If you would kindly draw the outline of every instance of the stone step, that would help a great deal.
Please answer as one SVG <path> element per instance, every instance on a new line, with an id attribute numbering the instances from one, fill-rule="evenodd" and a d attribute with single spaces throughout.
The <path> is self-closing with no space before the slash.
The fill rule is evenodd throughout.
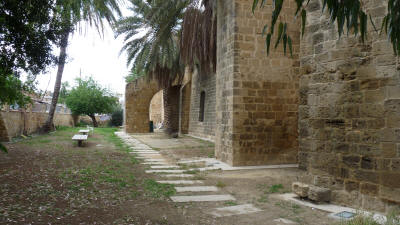
<path id="1" fill-rule="evenodd" d="M 182 173 L 186 171 L 184 170 L 147 170 L 144 172 L 149 173 Z"/>
<path id="2" fill-rule="evenodd" d="M 179 192 L 212 192 L 219 191 L 218 187 L 214 186 L 190 186 L 186 187 L 175 187 L 176 191 Z"/>
<path id="3" fill-rule="evenodd" d="M 174 202 L 207 202 L 222 201 L 237 200 L 231 195 L 194 195 L 190 196 L 171 196 L 171 200 Z"/>
<path id="4" fill-rule="evenodd" d="M 194 180 L 165 180 L 161 181 L 157 181 L 158 183 L 167 184 L 202 184 L 203 182 L 204 181 Z"/>
<path id="5" fill-rule="evenodd" d="M 157 166 L 151 166 L 152 169 L 173 169 L 180 168 L 179 166 L 171 165 L 163 165 L 159 166 L 159 165 Z"/>
<path id="6" fill-rule="evenodd" d="M 254 213 L 262 211 L 262 210 L 255 207 L 251 204 L 242 204 L 244 205 L 240 205 L 225 207 L 218 208 L 211 210 L 213 211 L 208 214 L 214 215 L 216 217 L 221 217 L 237 215 Z"/>
<path id="7" fill-rule="evenodd" d="M 159 176 L 170 178 L 185 178 L 194 177 L 194 175 L 190 174 L 163 174 Z"/>

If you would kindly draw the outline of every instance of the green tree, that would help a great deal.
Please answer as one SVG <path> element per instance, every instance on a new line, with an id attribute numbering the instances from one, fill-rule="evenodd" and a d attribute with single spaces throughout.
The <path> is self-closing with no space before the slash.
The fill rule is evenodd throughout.
<path id="1" fill-rule="evenodd" d="M 66 104 L 71 110 L 73 114 L 78 115 L 86 115 L 90 117 L 93 122 L 93 126 L 97 127 L 98 125 L 95 116 L 95 114 L 111 113 L 117 104 L 118 102 L 118 98 L 112 95 L 109 90 L 101 87 L 92 77 L 89 77 L 85 79 L 77 78 L 76 81 L 76 86 L 72 88 L 69 94 L 66 99 Z"/>
<path id="2" fill-rule="evenodd" d="M 57 0 L 56 4 L 57 10 L 57 14 L 62 22 L 63 28 L 61 32 L 61 36 L 59 40 L 60 52 L 57 65 L 58 66 L 56 80 L 54 88 L 53 95 L 48 117 L 42 131 L 47 132 L 53 128 L 53 120 L 55 111 L 57 104 L 61 86 L 61 82 L 64 69 L 66 56 L 67 56 L 66 51 L 70 34 L 79 26 L 81 22 L 85 22 L 94 27 L 100 32 L 102 32 L 104 26 L 103 19 L 112 25 L 116 20 L 114 13 L 121 15 L 119 6 L 122 0 Z"/>
<path id="3" fill-rule="evenodd" d="M 366 40 L 368 29 L 367 30 L 368 21 L 369 19 L 376 32 L 377 29 L 371 16 L 367 14 L 363 8 L 363 4 L 362 0 L 323 0 L 322 12 L 327 11 L 330 17 L 331 22 L 337 24 L 339 37 L 346 31 L 344 30 L 351 31 L 355 36 L 360 35 L 363 42 Z M 288 24 L 286 22 L 278 21 L 285 0 L 275 0 L 271 1 L 265 0 L 253 0 L 253 13 L 258 6 L 262 7 L 272 2 L 273 8 L 270 25 L 265 25 L 262 32 L 266 39 L 267 52 L 269 53 L 273 34 L 275 33 L 277 26 L 277 38 L 274 45 L 276 49 L 281 42 L 285 53 L 288 46 L 290 53 L 292 53 L 292 39 L 287 33 Z M 388 0 L 388 11 L 384 18 L 380 29 L 386 33 L 393 46 L 393 50 L 396 55 L 400 54 L 400 0 Z M 292 0 L 298 6 L 294 16 L 300 16 L 301 20 L 301 33 L 304 34 L 306 24 L 307 12 L 306 8 L 310 0 Z"/>
<path id="4" fill-rule="evenodd" d="M 18 104 L 22 106 L 27 103 L 28 98 L 22 93 L 30 92 L 33 86 L 32 83 L 22 83 L 19 78 L 20 74 L 24 72 L 34 76 L 42 72 L 51 64 L 56 60 L 52 52 L 52 43 L 55 43 L 58 38 L 61 25 L 57 17 L 54 16 L 55 9 L 54 0 L 34 0 L 26 1 L 2 0 L 0 3 L 0 91 L 0 105 L 5 104 Z"/>

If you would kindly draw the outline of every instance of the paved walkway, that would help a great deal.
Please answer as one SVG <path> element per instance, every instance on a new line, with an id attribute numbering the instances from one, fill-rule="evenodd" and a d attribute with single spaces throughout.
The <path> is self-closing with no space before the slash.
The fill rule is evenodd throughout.
<path id="1" fill-rule="evenodd" d="M 159 152 L 152 149 L 151 147 L 128 135 L 123 132 L 115 132 L 124 142 L 130 146 L 131 153 L 137 155 L 137 158 L 143 159 L 142 164 L 151 167 L 145 172 L 154 174 L 159 180 L 156 182 L 163 183 L 172 184 L 176 185 L 177 194 L 170 197 L 173 202 L 185 203 L 200 202 L 211 202 L 232 201 L 236 200 L 234 196 L 226 193 L 222 190 L 215 186 L 210 186 L 202 185 L 203 181 L 194 179 L 195 175 L 189 174 L 191 169 L 184 169 L 180 166 L 170 162 L 162 156 Z M 240 205 L 215 208 L 206 213 L 210 214 L 216 217 L 224 217 L 236 215 L 249 214 L 263 211 L 250 204 L 244 204 Z M 202 168 L 196 168 L 196 170 L 204 171 L 206 170 L 230 168 L 213 161 L 209 162 L 209 166 Z M 190 164 L 197 161 L 181 161 L 180 164 Z"/>

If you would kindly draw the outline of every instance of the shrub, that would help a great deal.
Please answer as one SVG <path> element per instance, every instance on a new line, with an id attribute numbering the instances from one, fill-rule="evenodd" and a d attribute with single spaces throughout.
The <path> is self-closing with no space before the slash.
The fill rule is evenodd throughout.
<path id="1" fill-rule="evenodd" d="M 110 126 L 122 126 L 123 122 L 123 112 L 122 108 L 118 108 L 120 109 L 117 109 L 112 113 L 110 122 L 109 123 Z"/>

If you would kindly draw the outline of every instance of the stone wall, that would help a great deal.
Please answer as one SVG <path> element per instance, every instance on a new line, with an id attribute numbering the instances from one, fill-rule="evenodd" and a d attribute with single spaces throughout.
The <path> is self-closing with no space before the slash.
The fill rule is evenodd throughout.
<path id="1" fill-rule="evenodd" d="M 163 92 L 162 90 L 156 93 L 152 99 L 150 105 L 150 113 L 149 111 L 150 120 L 153 121 L 154 125 L 158 124 L 163 122 L 164 118 L 164 114 L 163 97 Z"/>
<path id="2" fill-rule="evenodd" d="M 190 81 L 181 88 L 181 103 L 180 122 L 181 129 L 180 132 L 182 134 L 188 134 L 189 132 L 190 115 L 191 103 L 191 94 L 192 88 L 191 81 Z"/>
<path id="3" fill-rule="evenodd" d="M 215 135 L 216 121 L 216 78 L 215 74 L 206 75 L 208 74 L 201 75 L 195 70 L 192 77 L 192 85 L 191 92 L 190 109 L 189 134 L 198 137 L 214 140 Z M 200 105 L 200 95 L 204 90 L 205 96 L 204 119 L 203 121 L 199 121 Z"/>
<path id="4" fill-rule="evenodd" d="M 161 90 L 163 106 L 161 110 L 161 113 L 163 117 L 164 127 L 165 131 L 174 133 L 178 133 L 179 129 L 179 125 L 181 122 L 182 130 L 187 130 L 188 120 L 188 112 L 189 108 L 187 104 L 190 98 L 190 94 L 188 94 L 190 89 L 191 73 L 186 72 L 182 80 L 181 85 L 177 82 L 171 87 L 165 89 L 161 89 L 156 81 L 149 81 L 144 78 L 140 78 L 126 85 L 125 96 L 125 131 L 129 133 L 149 133 L 149 123 L 151 103 L 153 97 L 158 98 L 156 94 Z M 179 107 L 181 87 L 182 85 L 184 86 L 182 100 L 182 109 L 181 113 L 183 116 L 180 121 Z M 153 112 L 155 113 L 159 110 L 155 110 Z M 161 99 L 161 93 L 159 97 Z"/>
<path id="5" fill-rule="evenodd" d="M 268 57 L 266 53 L 265 40 L 260 34 L 271 15 L 271 5 L 267 5 L 264 9 L 256 11 L 254 16 L 251 11 L 253 0 L 225 0 L 218 1 L 217 62 L 217 79 L 216 90 L 217 102 L 216 157 L 232 165 L 250 165 L 296 163 L 297 159 L 298 142 L 297 137 L 298 74 L 299 66 L 298 56 L 299 46 L 299 37 L 298 22 L 291 22 L 295 11 L 295 5 L 288 1 L 284 5 L 281 15 L 282 18 L 290 17 L 288 30 L 293 40 L 294 53 L 292 58 L 284 55 L 281 49 L 273 50 Z"/>
<path id="6" fill-rule="evenodd" d="M 0 114 L 0 141 L 8 141 L 9 139 L 9 138 L 6 126 L 3 119 L 1 112 Z"/>
<path id="7" fill-rule="evenodd" d="M 306 169 L 313 177 L 313 184 L 333 189 L 333 202 L 369 209 L 384 211 L 393 203 L 400 204 L 400 73 L 399 61 L 394 57 L 392 48 L 385 35 L 380 36 L 373 32 L 371 24 L 367 42 L 363 45 L 359 39 L 352 36 L 338 38 L 336 26 L 329 24 L 329 19 L 327 15 L 321 16 L 321 2 L 317 0 L 312 0 L 309 5 L 306 31 L 301 43 L 301 59 L 302 75 L 300 81 L 299 133 L 299 161 L 301 168 Z M 364 5 L 376 24 L 380 25 L 386 10 L 387 0 L 382 1 L 366 0 Z"/>
<path id="8" fill-rule="evenodd" d="M 32 112 L 12 111 L 7 112 L 0 112 L 2 118 L 5 126 L 5 132 L 7 136 L 3 141 L 7 141 L 14 137 L 20 136 L 21 134 L 28 135 L 37 132 L 44 124 L 48 116 L 48 113 L 38 112 Z M 54 117 L 54 126 L 74 126 L 74 121 L 71 114 L 64 114 L 56 113 Z"/>
<path id="9" fill-rule="evenodd" d="M 177 134 L 179 131 L 179 110 L 180 90 L 181 86 L 180 85 L 176 85 L 171 87 L 170 87 L 163 90 L 164 115 L 164 129 L 166 133 L 171 134 Z"/>
<path id="10" fill-rule="evenodd" d="M 127 84 L 125 92 L 125 131 L 128 133 L 149 133 L 149 109 L 151 100 L 153 97 L 160 89 L 158 85 L 155 81 L 148 82 L 146 79 L 141 78 Z"/>

